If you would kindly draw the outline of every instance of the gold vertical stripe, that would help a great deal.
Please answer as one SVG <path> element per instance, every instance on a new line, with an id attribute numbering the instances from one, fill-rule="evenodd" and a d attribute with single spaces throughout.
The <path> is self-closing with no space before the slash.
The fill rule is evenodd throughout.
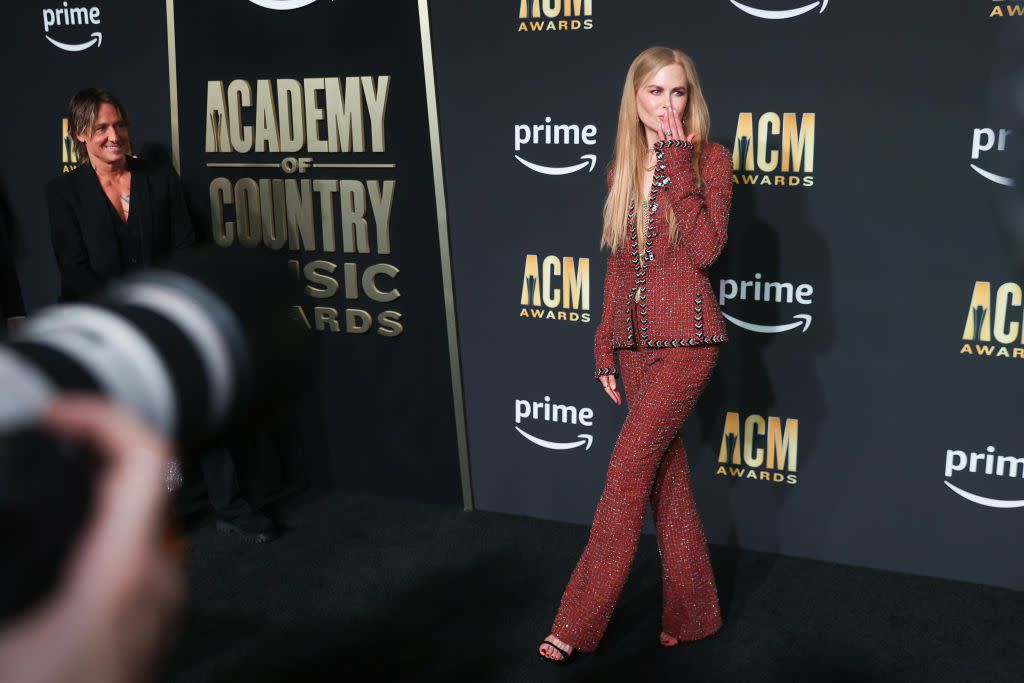
<path id="1" fill-rule="evenodd" d="M 427 0 L 418 0 L 425 87 L 439 236 L 440 257 L 443 282 L 455 418 L 464 510 L 473 510 L 473 500 L 460 363 L 458 335 L 454 299 L 447 213 L 443 179 L 436 94 Z"/>
<path id="2" fill-rule="evenodd" d="M 176 56 L 176 42 L 174 16 L 174 0 L 166 0 L 167 45 L 168 53 L 169 96 L 170 108 L 170 122 L 172 157 L 173 164 L 180 177 L 181 172 L 180 163 L 180 148 L 178 102 Z"/>

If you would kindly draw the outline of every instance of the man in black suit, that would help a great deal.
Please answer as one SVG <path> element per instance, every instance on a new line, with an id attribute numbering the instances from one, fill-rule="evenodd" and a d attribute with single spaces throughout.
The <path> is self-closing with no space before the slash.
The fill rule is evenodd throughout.
<path id="1" fill-rule="evenodd" d="M 69 122 L 80 166 L 47 184 L 46 195 L 54 250 L 61 277 L 61 301 L 74 301 L 90 295 L 111 280 L 136 269 L 165 262 L 174 252 L 192 247 L 196 241 L 179 178 L 172 167 L 145 161 L 132 156 L 126 111 L 118 99 L 107 90 L 88 88 L 73 95 L 69 107 Z M 210 500 L 218 516 L 217 530 L 240 535 L 244 540 L 263 543 L 273 539 L 277 533 L 273 523 L 241 497 L 232 456 L 222 449 L 199 456 Z"/>
<path id="2" fill-rule="evenodd" d="M 61 276 L 61 301 L 75 301 L 93 294 L 111 280 L 133 270 L 167 261 L 174 252 L 194 246 L 195 236 L 187 214 L 178 177 L 171 167 L 124 155 L 117 164 L 92 159 L 47 185 L 46 191 L 53 245 Z M 112 155 L 111 147 L 102 145 L 103 154 Z"/>

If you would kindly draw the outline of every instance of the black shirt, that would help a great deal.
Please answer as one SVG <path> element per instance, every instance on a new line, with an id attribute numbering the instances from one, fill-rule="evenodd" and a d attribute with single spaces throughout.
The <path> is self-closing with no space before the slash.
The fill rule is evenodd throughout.
<path id="1" fill-rule="evenodd" d="M 121 268 L 121 274 L 125 274 L 139 268 L 141 264 L 141 239 L 137 216 L 137 212 L 131 209 L 131 200 L 129 200 L 129 209 L 127 222 L 122 220 L 116 208 L 107 200 L 108 207 L 114 233 L 117 239 Z"/>

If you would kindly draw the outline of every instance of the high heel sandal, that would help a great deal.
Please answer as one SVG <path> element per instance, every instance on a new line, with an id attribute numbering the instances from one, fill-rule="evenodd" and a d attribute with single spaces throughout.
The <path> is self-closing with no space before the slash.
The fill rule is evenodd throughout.
<path id="1" fill-rule="evenodd" d="M 544 639 L 540 645 L 547 644 L 563 655 L 560 659 L 554 659 L 546 656 L 538 650 L 538 655 L 543 659 L 552 663 L 561 665 L 568 664 L 576 655 L 579 650 L 578 648 L 573 648 L 572 652 L 568 652 L 554 643 L 547 639 Z"/>
<path id="2" fill-rule="evenodd" d="M 677 646 L 681 643 L 680 639 L 663 632 L 659 636 L 659 643 L 662 647 L 669 648 Z M 668 643 L 664 642 L 663 638 L 670 638 L 676 642 Z"/>

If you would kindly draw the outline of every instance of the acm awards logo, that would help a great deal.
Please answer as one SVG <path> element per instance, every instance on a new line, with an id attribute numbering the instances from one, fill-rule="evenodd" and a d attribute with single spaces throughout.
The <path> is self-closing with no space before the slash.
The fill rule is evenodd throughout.
<path id="1" fill-rule="evenodd" d="M 994 447 L 990 445 L 984 451 L 968 453 L 962 450 L 950 449 L 946 450 L 944 484 L 953 492 L 965 499 L 982 506 L 1007 509 L 1024 507 L 1020 483 L 1014 479 L 1024 479 L 1024 457 L 1015 457 L 997 454 Z M 958 475 L 958 485 L 951 482 L 954 474 Z M 979 489 L 990 495 L 978 494 Z"/>
<path id="2" fill-rule="evenodd" d="M 725 421 L 716 474 L 737 479 L 748 479 L 793 485 L 797 484 L 797 461 L 799 420 L 771 416 L 765 417 L 755 414 L 748 415 L 744 418 L 737 412 L 728 412 Z"/>
<path id="3" fill-rule="evenodd" d="M 552 424 L 572 426 L 571 431 L 578 431 L 577 425 L 589 428 L 593 426 L 593 410 L 588 407 L 578 408 L 574 406 L 561 404 L 551 404 L 551 396 L 544 396 L 543 401 L 515 400 L 515 429 L 526 440 L 545 449 L 560 451 L 575 449 L 583 446 L 585 451 L 591 448 L 594 437 L 588 433 L 576 434 L 571 440 L 550 440 L 526 431 L 525 426 L 537 433 L 538 428 L 547 436 L 551 436 L 552 428 L 547 426 Z"/>
<path id="4" fill-rule="evenodd" d="M 745 13 L 759 18 L 771 20 L 780 20 L 794 18 L 812 12 L 817 9 L 819 14 L 824 12 L 830 0 L 822 0 L 796 7 L 792 7 L 792 2 L 787 1 L 782 3 L 788 7 L 784 9 L 763 9 L 764 5 L 773 3 L 762 0 L 756 2 L 756 6 L 749 2 L 745 4 L 735 0 L 729 0 L 733 5 Z"/>
<path id="5" fill-rule="evenodd" d="M 733 324 L 749 331 L 766 334 L 777 334 L 795 330 L 806 332 L 809 328 L 813 318 L 812 314 L 801 312 L 794 314 L 791 320 L 775 324 L 745 320 L 726 311 L 725 307 L 728 301 L 763 303 L 772 306 L 794 303 L 801 306 L 810 306 L 813 302 L 814 287 L 807 283 L 777 282 L 762 280 L 762 273 L 756 273 L 753 280 L 722 279 L 719 283 L 719 303 L 723 316 Z M 749 305 L 744 307 L 745 311 L 752 310 L 755 306 Z"/>
<path id="6" fill-rule="evenodd" d="M 517 31 L 522 32 L 588 30 L 594 28 L 592 0 L 520 0 L 518 15 Z"/>
<path id="7" fill-rule="evenodd" d="M 813 186 L 816 117 L 814 113 L 786 113 L 764 112 L 757 117 L 751 112 L 741 112 L 738 117 L 733 151 L 734 165 L 733 180 L 734 184 L 783 187 Z"/>
<path id="8" fill-rule="evenodd" d="M 962 338 L 961 355 L 986 356 L 1024 359 L 1024 327 L 1021 323 L 1022 313 L 1021 306 L 1024 293 L 1020 284 L 1011 282 L 998 285 L 993 293 L 993 284 L 987 281 L 976 281 L 968 308 Z"/>
<path id="9" fill-rule="evenodd" d="M 986 156 L 986 162 L 991 167 L 989 160 L 998 161 L 992 157 L 1006 150 L 1008 137 L 1013 133 L 1011 129 L 976 128 L 973 132 L 971 151 L 971 160 L 980 162 L 981 153 L 992 151 L 995 147 L 995 153 Z M 995 173 L 975 163 L 971 163 L 970 167 L 981 176 L 994 183 L 1010 187 L 1014 186 L 1015 182 L 1013 178 Z"/>
<path id="10" fill-rule="evenodd" d="M 989 14 L 989 18 L 1000 18 L 1019 17 L 1024 16 L 1024 3 L 999 2 L 997 1 L 992 6 Z"/>
<path id="11" fill-rule="evenodd" d="M 596 145 L 597 126 L 590 124 L 552 124 L 552 117 L 546 116 L 543 124 L 514 124 L 514 158 L 524 166 L 536 172 L 547 175 L 566 175 L 585 169 L 589 172 L 594 170 L 596 163 L 596 155 L 592 153 L 581 155 L 578 163 L 559 166 L 547 166 L 528 160 L 519 154 L 526 145 L 560 146 L 569 145 L 582 145 L 592 146 Z"/>
<path id="12" fill-rule="evenodd" d="M 528 254 L 525 259 L 522 286 L 519 317 L 585 323 L 590 322 L 590 259 L 585 257 L 578 258 L 570 257 L 546 256 L 542 258 L 535 254 Z"/>
<path id="13" fill-rule="evenodd" d="M 62 119 L 62 136 L 61 140 L 62 162 L 62 172 L 66 173 L 73 170 L 78 167 L 79 163 L 77 152 L 73 137 L 70 132 L 68 118 Z"/>
<path id="14" fill-rule="evenodd" d="M 99 47 L 102 42 L 102 31 L 93 31 L 89 36 L 91 40 L 81 41 L 87 31 L 92 27 L 97 26 L 101 23 L 99 7 L 71 6 L 65 0 L 59 8 L 43 8 L 42 13 L 44 32 L 44 37 L 52 44 L 62 50 L 72 52 L 79 52 L 95 46 Z M 59 40 L 50 35 L 52 31 L 60 36 L 64 40 Z M 81 42 L 69 42 L 76 39 Z"/>

